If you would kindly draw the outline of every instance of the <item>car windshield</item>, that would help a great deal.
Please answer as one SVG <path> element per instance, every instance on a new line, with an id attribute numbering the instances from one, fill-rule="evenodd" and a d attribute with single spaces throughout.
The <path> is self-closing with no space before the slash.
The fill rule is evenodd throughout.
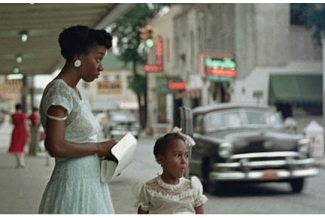
<path id="1" fill-rule="evenodd" d="M 278 127 L 282 126 L 282 121 L 280 116 L 276 113 L 270 110 L 262 109 L 244 108 L 236 109 L 217 111 L 212 112 L 207 114 L 204 119 L 205 131 L 208 132 L 212 132 L 217 130 L 229 128 L 250 127 L 254 127 L 258 128 L 265 127 Z"/>
<path id="2" fill-rule="evenodd" d="M 110 116 L 110 120 L 114 122 L 135 122 L 135 118 L 133 114 L 131 112 L 125 111 L 113 111 L 115 112 L 111 112 L 109 118 Z"/>

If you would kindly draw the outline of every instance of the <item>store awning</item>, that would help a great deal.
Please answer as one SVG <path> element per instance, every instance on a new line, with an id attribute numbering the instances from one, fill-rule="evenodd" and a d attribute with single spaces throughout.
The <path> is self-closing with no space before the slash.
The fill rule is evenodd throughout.
<path id="1" fill-rule="evenodd" d="M 322 104 L 322 75 L 271 75 L 269 83 L 269 104 L 284 103 L 313 103 Z"/>
<path id="2" fill-rule="evenodd" d="M 185 90 L 180 92 L 175 95 L 175 99 L 190 98 L 194 99 L 196 98 L 200 98 L 201 96 L 201 89 L 188 89 L 190 90 Z"/>

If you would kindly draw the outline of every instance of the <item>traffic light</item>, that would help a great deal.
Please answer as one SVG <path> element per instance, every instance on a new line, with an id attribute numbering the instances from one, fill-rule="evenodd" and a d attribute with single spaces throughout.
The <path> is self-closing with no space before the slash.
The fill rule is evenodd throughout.
<path id="1" fill-rule="evenodd" d="M 154 32 L 153 28 L 149 25 L 147 25 L 147 39 L 145 43 L 146 46 L 148 47 L 152 47 L 154 44 Z"/>
<path id="2" fill-rule="evenodd" d="M 144 44 L 145 44 L 146 41 L 148 37 L 147 31 L 146 27 L 142 27 L 144 28 L 140 28 L 139 33 L 140 31 L 140 42 Z"/>
<path id="3" fill-rule="evenodd" d="M 140 28 L 139 33 L 140 31 L 140 42 L 144 44 L 144 45 L 148 47 L 152 47 L 154 45 L 154 41 L 155 33 L 152 27 L 153 26 L 148 25 L 144 26 L 146 27 Z"/>

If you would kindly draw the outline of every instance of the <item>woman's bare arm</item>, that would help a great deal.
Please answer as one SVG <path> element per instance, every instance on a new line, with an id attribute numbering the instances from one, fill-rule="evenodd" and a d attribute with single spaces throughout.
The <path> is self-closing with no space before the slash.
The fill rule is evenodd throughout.
<path id="1" fill-rule="evenodd" d="M 65 136 L 65 120 L 57 120 L 49 118 L 48 117 L 46 125 L 46 133 L 45 144 L 46 148 L 51 156 L 54 157 L 66 158 L 79 157 L 96 154 L 100 157 L 103 157 L 109 155 L 112 147 L 116 144 L 116 140 L 111 140 L 107 141 L 92 143 L 82 143 L 82 147 L 80 144 L 71 142 L 65 140 L 64 136 Z M 62 118 L 66 116 L 66 112 L 64 108 L 59 106 L 51 106 L 48 111 L 49 115 L 57 117 Z"/>

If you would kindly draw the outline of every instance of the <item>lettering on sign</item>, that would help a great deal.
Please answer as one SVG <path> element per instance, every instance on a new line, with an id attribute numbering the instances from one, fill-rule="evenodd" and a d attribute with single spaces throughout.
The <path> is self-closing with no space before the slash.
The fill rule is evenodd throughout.
<path id="1" fill-rule="evenodd" d="M 117 81 L 98 81 L 97 86 L 97 94 L 122 94 L 122 82 L 119 80 L 115 80 Z"/>
<path id="2" fill-rule="evenodd" d="M 6 83 L 0 84 L 0 99 L 17 99 L 20 94 L 21 90 L 23 86 L 22 80 L 18 79 L 20 80 L 8 80 L 4 82 Z"/>
<path id="3" fill-rule="evenodd" d="M 236 64 L 234 60 L 230 58 L 219 58 L 205 57 L 205 67 L 209 68 L 220 69 L 232 69 L 232 70 L 236 68 Z"/>
<path id="4" fill-rule="evenodd" d="M 211 75 L 229 77 L 234 77 L 236 74 L 236 61 L 235 63 L 234 59 L 225 57 L 226 58 L 222 58 L 208 57 L 208 56 L 204 58 L 204 66 L 206 74 Z"/>

